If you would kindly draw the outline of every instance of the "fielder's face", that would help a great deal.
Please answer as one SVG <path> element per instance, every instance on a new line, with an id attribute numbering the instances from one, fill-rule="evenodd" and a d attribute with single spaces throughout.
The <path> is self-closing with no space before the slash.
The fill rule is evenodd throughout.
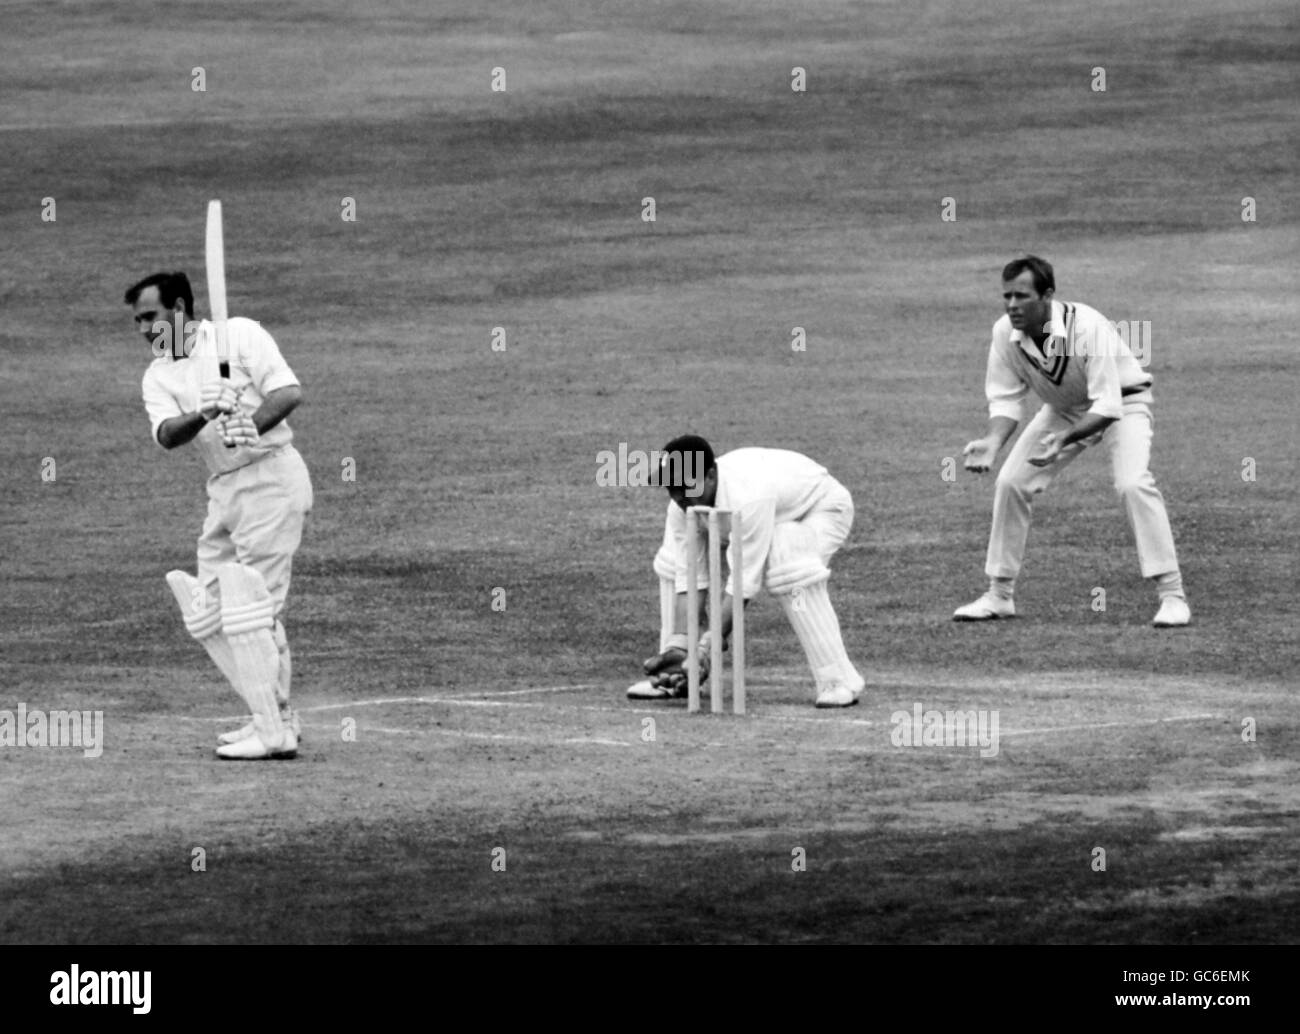
<path id="1" fill-rule="evenodd" d="M 165 307 L 161 301 L 159 287 L 149 286 L 141 291 L 133 307 L 133 319 L 137 329 L 156 351 L 170 339 L 164 331 L 154 332 L 154 324 L 160 321 L 165 322 L 173 328 L 176 324 L 176 313 L 175 309 Z"/>
<path id="2" fill-rule="evenodd" d="M 1032 271 L 1024 270 L 1013 281 L 1003 281 L 1003 296 L 1005 309 L 1015 330 L 1037 337 L 1044 336 L 1051 316 L 1051 298 L 1054 291 L 1050 289 L 1040 296 L 1035 288 Z"/>

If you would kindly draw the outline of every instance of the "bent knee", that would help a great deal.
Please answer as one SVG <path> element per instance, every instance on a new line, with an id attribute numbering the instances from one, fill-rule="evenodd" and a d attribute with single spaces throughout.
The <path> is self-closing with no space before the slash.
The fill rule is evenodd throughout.
<path id="1" fill-rule="evenodd" d="M 1014 471 L 1004 466 L 995 480 L 995 492 L 1015 494 L 1026 497 L 1042 493 L 1046 487 L 1046 482 L 1037 468 L 1029 467 Z"/>
<path id="2" fill-rule="evenodd" d="M 1148 492 L 1154 488 L 1154 477 L 1147 473 L 1137 477 L 1118 479 L 1114 482 L 1114 490 L 1121 499 L 1131 498 Z"/>

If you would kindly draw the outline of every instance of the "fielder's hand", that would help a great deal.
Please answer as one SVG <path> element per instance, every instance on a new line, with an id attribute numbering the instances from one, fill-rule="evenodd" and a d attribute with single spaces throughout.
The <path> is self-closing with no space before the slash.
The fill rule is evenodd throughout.
<path id="1" fill-rule="evenodd" d="M 237 412 L 221 420 L 220 431 L 223 444 L 230 447 L 253 445 L 260 441 L 260 436 L 250 415 L 242 412 Z"/>
<path id="2" fill-rule="evenodd" d="M 237 408 L 240 393 L 227 380 L 209 382 L 203 385 L 200 395 L 199 411 L 209 422 L 223 415 L 233 413 Z"/>
<path id="3" fill-rule="evenodd" d="M 1045 467 L 1056 461 L 1060 456 L 1062 449 L 1058 435 L 1054 433 L 1049 433 L 1040 438 L 1038 451 L 1027 459 L 1029 463 L 1037 467 Z"/>
<path id="4" fill-rule="evenodd" d="M 987 439 L 978 439 L 970 442 L 966 445 L 963 451 L 965 469 L 977 473 L 987 472 L 991 467 L 994 461 L 997 449 L 995 443 Z"/>

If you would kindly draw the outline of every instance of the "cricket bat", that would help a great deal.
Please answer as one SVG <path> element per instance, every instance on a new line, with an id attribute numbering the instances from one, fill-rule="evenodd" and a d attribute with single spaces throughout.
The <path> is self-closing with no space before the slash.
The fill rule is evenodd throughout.
<path id="1" fill-rule="evenodd" d="M 206 272 L 210 313 L 215 329 L 219 362 L 219 373 L 222 379 L 228 380 L 230 376 L 230 365 L 228 360 L 227 325 L 228 318 L 225 276 L 223 228 L 221 201 L 216 199 L 208 201 L 205 249 Z"/>

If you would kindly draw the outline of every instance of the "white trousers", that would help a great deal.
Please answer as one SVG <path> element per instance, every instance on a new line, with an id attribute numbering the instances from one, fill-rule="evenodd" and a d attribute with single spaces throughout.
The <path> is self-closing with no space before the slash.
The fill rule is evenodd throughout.
<path id="1" fill-rule="evenodd" d="M 1150 392 L 1143 392 L 1123 399 L 1123 416 L 1101 433 L 1100 442 L 1109 452 L 1114 488 L 1120 499 L 1135 540 L 1142 577 L 1150 578 L 1178 571 L 1176 552 L 1163 498 L 1148 468 L 1153 431 Z M 1046 404 L 1030 422 L 1008 455 L 997 477 L 986 569 L 988 577 L 1015 578 L 1020 572 L 1029 531 L 1033 498 L 1047 489 L 1056 476 L 1087 447 L 1096 443 L 1096 438 L 1067 447 L 1052 465 L 1038 468 L 1027 462 L 1045 433 L 1066 433 L 1074 423 Z"/>

